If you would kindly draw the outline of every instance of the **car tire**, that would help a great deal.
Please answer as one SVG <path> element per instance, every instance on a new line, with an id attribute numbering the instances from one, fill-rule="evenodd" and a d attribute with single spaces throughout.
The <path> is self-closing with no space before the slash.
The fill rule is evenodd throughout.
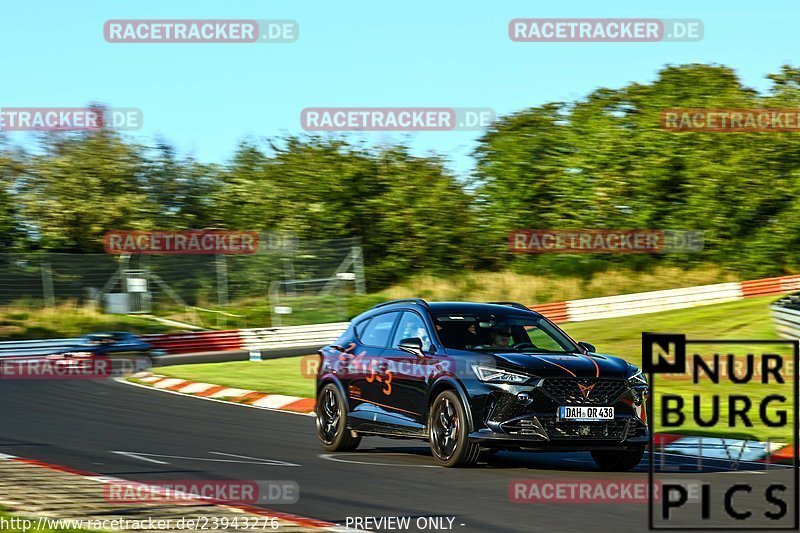
<path id="1" fill-rule="evenodd" d="M 593 460 L 601 471 L 629 471 L 636 467 L 641 462 L 645 448 L 643 447 L 638 447 L 631 450 L 596 450 L 591 452 Z"/>
<path id="2" fill-rule="evenodd" d="M 448 390 L 440 393 L 432 403 L 430 408 L 428 420 L 428 436 L 434 460 L 441 466 L 448 467 L 465 467 L 473 465 L 477 462 L 480 452 L 480 447 L 476 444 L 469 441 L 470 424 L 463 405 L 458 395 L 454 391 Z"/>
<path id="3" fill-rule="evenodd" d="M 347 427 L 347 412 L 346 403 L 337 386 L 330 382 L 319 392 L 315 409 L 317 434 L 324 449 L 330 452 L 350 451 L 356 449 L 362 437 L 354 435 Z"/>

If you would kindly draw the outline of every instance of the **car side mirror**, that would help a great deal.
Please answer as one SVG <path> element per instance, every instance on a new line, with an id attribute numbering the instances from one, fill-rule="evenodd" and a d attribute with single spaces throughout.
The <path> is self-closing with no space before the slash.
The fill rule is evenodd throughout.
<path id="1" fill-rule="evenodd" d="M 419 356 L 424 356 L 422 349 L 423 343 L 421 338 L 416 337 L 402 339 L 399 343 L 399 349 L 413 354 Z"/>
<path id="2" fill-rule="evenodd" d="M 588 352 L 592 352 L 592 353 L 596 352 L 596 350 L 595 346 L 587 342 L 581 341 L 577 343 Z"/>

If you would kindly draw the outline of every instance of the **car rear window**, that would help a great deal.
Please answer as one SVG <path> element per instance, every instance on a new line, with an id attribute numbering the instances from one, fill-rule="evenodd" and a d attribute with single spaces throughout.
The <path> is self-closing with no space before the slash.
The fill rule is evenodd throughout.
<path id="1" fill-rule="evenodd" d="M 377 347 L 387 347 L 389 343 L 389 339 L 392 328 L 396 319 L 399 314 L 398 312 L 392 312 L 373 317 L 364 330 L 363 334 L 359 336 L 361 340 L 365 345 Z"/>
<path id="2" fill-rule="evenodd" d="M 355 325 L 354 329 L 357 337 L 360 340 L 362 337 L 365 329 L 368 324 L 369 324 L 370 320 L 368 319 L 362 321 Z"/>

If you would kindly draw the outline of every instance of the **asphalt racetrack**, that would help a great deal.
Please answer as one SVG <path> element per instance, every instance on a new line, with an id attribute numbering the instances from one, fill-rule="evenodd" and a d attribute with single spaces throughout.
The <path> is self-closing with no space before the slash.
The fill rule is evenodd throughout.
<path id="1" fill-rule="evenodd" d="M 447 469 L 435 467 L 426 443 L 366 437 L 355 453 L 326 455 L 317 442 L 312 417 L 226 404 L 151 390 L 113 381 L 0 381 L 0 453 L 30 458 L 87 471 L 138 481 L 169 480 L 295 480 L 301 493 L 297 504 L 269 506 L 274 510 L 346 525 L 348 517 L 419 516 L 454 516 L 453 531 L 638 531 L 647 530 L 647 505 L 643 503 L 514 503 L 509 496 L 509 483 L 519 479 L 553 479 L 647 481 L 647 456 L 634 473 L 597 473 L 589 454 L 499 453 L 472 469 Z M 671 455 L 665 459 L 668 464 L 690 463 L 694 460 Z M 720 471 L 731 470 L 721 462 Z"/>

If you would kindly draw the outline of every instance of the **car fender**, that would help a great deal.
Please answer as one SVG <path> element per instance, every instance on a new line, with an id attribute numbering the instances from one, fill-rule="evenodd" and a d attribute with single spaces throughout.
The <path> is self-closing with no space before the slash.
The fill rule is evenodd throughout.
<path id="1" fill-rule="evenodd" d="M 471 406 L 464 385 L 454 377 L 449 375 L 442 375 L 434 380 L 429 386 L 425 404 L 428 405 L 434 400 L 434 390 L 438 396 L 440 387 L 444 387 L 450 390 L 454 390 L 460 399 L 470 426 L 469 432 L 473 431 L 473 422 Z"/>
<path id="2" fill-rule="evenodd" d="M 330 383 L 332 383 L 336 386 L 345 402 L 345 406 L 349 413 L 349 398 L 341 382 L 338 377 L 333 372 L 327 372 L 320 376 L 318 380 L 317 391 L 317 396 L 319 396 L 319 391 L 325 386 Z"/>

